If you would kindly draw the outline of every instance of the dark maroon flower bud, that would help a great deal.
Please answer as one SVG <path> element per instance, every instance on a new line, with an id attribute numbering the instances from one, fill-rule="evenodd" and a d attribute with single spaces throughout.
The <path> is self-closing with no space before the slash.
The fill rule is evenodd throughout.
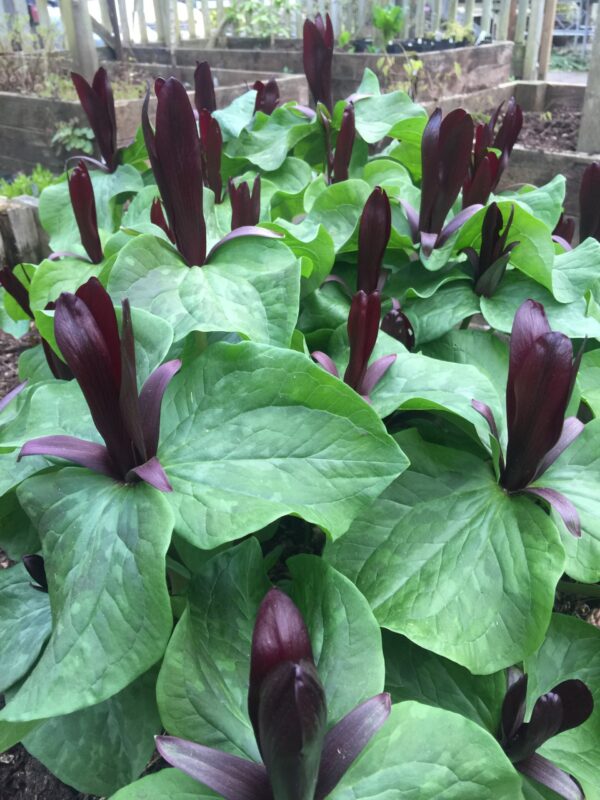
<path id="1" fill-rule="evenodd" d="M 594 702 L 591 692 L 583 682 L 575 679 L 564 681 L 536 700 L 529 722 L 525 722 L 527 676 L 513 670 L 510 674 L 511 681 L 503 702 L 499 740 L 506 754 L 520 772 L 538 781 L 567 800 L 585 799 L 580 787 L 573 778 L 536 752 L 541 746 L 555 735 L 583 724 L 592 714 Z"/>
<path id="2" fill-rule="evenodd" d="M 303 31 L 303 62 L 305 75 L 315 104 L 323 103 L 331 114 L 333 109 L 332 90 L 332 66 L 334 43 L 334 33 L 330 16 L 326 13 L 325 22 L 320 13 L 315 16 L 314 22 L 308 19 L 305 20 Z"/>
<path id="3" fill-rule="evenodd" d="M 594 162 L 586 168 L 583 174 L 580 187 L 579 199 L 580 217 L 580 241 L 584 241 L 587 237 L 592 237 L 600 241 L 600 163 Z"/>
<path id="4" fill-rule="evenodd" d="M 48 585 L 43 557 L 36 554 L 22 556 L 22 560 L 26 570 L 33 581 L 32 588 L 45 593 L 48 593 Z"/>
<path id="5" fill-rule="evenodd" d="M 498 134 L 494 137 L 494 130 L 504 103 L 500 104 L 492 115 L 488 123 L 478 125 L 475 130 L 475 140 L 472 157 L 467 176 L 463 184 L 463 196 L 462 207 L 465 208 L 474 204 L 486 204 L 491 193 L 496 190 L 502 174 L 508 164 L 509 158 L 522 126 L 523 119 L 521 107 L 511 97 Z M 500 150 L 500 157 L 490 149 Z"/>
<path id="6" fill-rule="evenodd" d="M 228 185 L 228 189 L 232 210 L 232 214 L 231 229 L 234 230 L 241 227 L 258 225 L 260 217 L 260 203 L 261 187 L 260 176 L 257 175 L 253 183 L 252 192 L 248 183 L 244 181 L 240 185 L 236 187 L 232 178 L 229 179 Z"/>
<path id="7" fill-rule="evenodd" d="M 332 165 L 333 167 L 332 183 L 340 182 L 348 179 L 349 167 L 352 155 L 352 151 L 355 138 L 355 117 L 353 104 L 349 103 L 344 110 L 341 124 L 337 139 Z"/>
<path id="8" fill-rule="evenodd" d="M 161 228 L 171 241 L 171 242 L 175 243 L 174 235 L 164 215 L 163 208 L 160 198 L 158 197 L 154 199 L 151 207 L 150 216 L 151 222 Z"/>
<path id="9" fill-rule="evenodd" d="M 382 290 L 382 267 L 384 255 L 391 233 L 391 208 L 386 192 L 377 185 L 366 202 L 359 222 L 358 257 L 357 290 L 370 293 Z"/>
<path id="10" fill-rule="evenodd" d="M 259 111 L 267 115 L 271 115 L 280 102 L 280 95 L 279 88 L 275 79 L 270 79 L 266 84 L 259 80 L 255 81 L 252 88 L 257 92 L 255 104 L 255 113 Z"/>
<path id="11" fill-rule="evenodd" d="M 510 215 L 502 233 L 503 219 L 502 214 L 496 203 L 491 203 L 483 219 L 481 244 L 478 252 L 469 247 L 464 250 L 474 270 L 474 290 L 479 296 L 491 297 L 496 290 L 505 272 L 510 259 L 511 251 L 519 244 L 516 240 L 507 245 L 507 238 L 514 216 L 514 206 L 512 207 Z"/>
<path id="12" fill-rule="evenodd" d="M 261 685 L 259 705 L 259 726 L 261 751 L 274 796 L 280 800 L 313 800 L 316 787 L 327 722 L 327 708 L 324 690 L 313 662 L 307 660 L 296 663 L 289 661 L 280 663 L 268 673 Z"/>
<path id="13" fill-rule="evenodd" d="M 117 145 L 117 132 L 114 100 L 109 77 L 104 67 L 100 67 L 96 72 L 91 85 L 79 74 L 72 72 L 71 77 L 81 103 L 95 137 L 101 154 L 110 172 L 114 172 L 118 165 L 119 157 Z"/>
<path id="14" fill-rule="evenodd" d="M 376 360 L 373 364 L 369 366 L 369 360 L 376 344 L 380 321 L 381 301 L 379 292 L 374 292 L 367 294 L 363 291 L 359 291 L 353 297 L 347 325 L 348 335 L 350 346 L 350 353 L 348 365 L 344 375 L 344 382 L 353 388 L 364 397 L 368 398 L 369 394 L 395 360 L 395 355 L 385 356 Z"/>
<path id="15" fill-rule="evenodd" d="M 454 110 L 442 120 L 442 111 L 438 108 L 431 115 L 423 133 L 421 148 L 422 174 L 420 210 L 419 214 L 405 201 L 400 200 L 406 214 L 414 244 L 420 243 L 422 255 L 429 256 L 435 247 L 440 247 L 475 213 L 482 207 L 478 204 L 470 205 L 457 214 L 445 227 L 445 220 L 454 203 L 467 176 L 470 163 L 473 138 L 473 123 L 471 117 L 462 109 Z"/>
<path id="16" fill-rule="evenodd" d="M 468 171 L 473 139 L 473 123 L 471 117 L 462 109 L 457 109 L 448 114 L 443 120 L 441 109 L 436 109 L 430 117 L 423 134 L 422 143 L 422 190 L 419 221 L 419 230 L 423 232 L 439 234 L 442 230 L 446 218 L 458 195 Z"/>
<path id="17" fill-rule="evenodd" d="M 82 244 L 92 263 L 100 263 L 103 259 L 103 252 L 98 230 L 94 191 L 90 176 L 85 162 L 79 161 L 78 165 L 72 170 L 68 177 L 68 183 L 71 202 L 75 218 L 79 231 Z"/>
<path id="18" fill-rule="evenodd" d="M 476 167 L 471 167 L 468 175 L 463 184 L 463 192 L 462 207 L 466 208 L 474 204 L 486 205 L 490 195 L 497 185 L 499 179 L 500 169 L 500 161 L 498 157 L 495 153 L 491 151 L 484 156 Z"/>
<path id="19" fill-rule="evenodd" d="M 59 457 L 122 481 L 144 480 L 163 492 L 172 490 L 157 457 L 161 401 L 168 383 L 181 366 L 178 360 L 167 362 L 152 373 L 138 394 L 133 330 L 128 300 L 123 301 L 122 331 L 120 335 L 112 301 L 98 280 L 93 277 L 74 294 L 62 293 L 56 302 L 55 321 L 56 341 L 86 400 L 95 425 L 106 446 L 69 436 L 48 436 L 31 440 L 22 447 L 20 456 L 42 455 Z"/>
<path id="20" fill-rule="evenodd" d="M 217 107 L 213 80 L 209 63 L 205 61 L 203 62 L 198 62 L 194 74 L 195 97 L 194 95 L 195 105 L 199 115 L 204 109 L 211 114 L 215 111 Z"/>
<path id="21" fill-rule="evenodd" d="M 265 676 L 281 662 L 313 661 L 312 649 L 307 628 L 299 611 L 291 599 L 283 592 L 274 588 L 269 591 L 263 600 L 258 612 L 253 632 L 248 701 L 249 714 L 258 741 L 260 741 L 258 729 L 258 712 L 260 688 Z"/>
<path id="22" fill-rule="evenodd" d="M 553 238 L 556 238 L 565 242 L 569 245 L 571 245 L 575 232 L 575 218 L 566 216 L 563 211 L 553 231 Z"/>
<path id="23" fill-rule="evenodd" d="M 221 130 L 217 121 L 207 110 L 201 110 L 199 118 L 200 136 L 204 184 L 213 191 L 216 203 L 221 203 L 222 197 L 221 160 L 223 144 Z"/>
<path id="24" fill-rule="evenodd" d="M 520 133 L 523 123 L 523 114 L 520 105 L 516 103 L 515 98 L 511 97 L 508 103 L 500 128 L 493 141 L 492 147 L 501 152 L 498 180 L 508 165 L 511 153 Z M 493 118 L 495 128 L 495 122 L 500 112 L 501 105 Z"/>
<path id="25" fill-rule="evenodd" d="M 555 490 L 529 485 L 539 479 L 581 432 L 584 426 L 576 417 L 565 418 L 582 353 L 574 360 L 571 340 L 561 333 L 551 331 L 542 304 L 527 299 L 516 312 L 511 335 L 509 369 L 506 396 L 506 407 L 508 427 L 508 442 L 505 461 L 501 459 L 500 485 L 510 493 L 523 491 L 542 498 L 555 508 L 573 535 L 580 536 L 580 520 L 574 505 L 563 495 Z M 491 408 L 474 399 L 473 406 L 488 421 L 493 436 L 499 440 L 497 428 Z"/>
<path id="26" fill-rule="evenodd" d="M 150 161 L 165 209 L 168 223 L 178 249 L 189 266 L 202 266 L 206 259 L 206 229 L 203 214 L 203 185 L 201 148 L 194 114 L 186 91 L 182 84 L 174 78 L 170 78 L 158 85 L 156 121 L 156 131 L 152 129 L 148 115 L 149 93 L 145 97 L 142 114 L 142 127 Z"/>
<path id="27" fill-rule="evenodd" d="M 35 319 L 29 301 L 29 290 L 14 273 L 15 267 L 6 266 L 0 269 L 0 284 L 19 306 L 24 313 L 32 320 Z"/>
<path id="28" fill-rule="evenodd" d="M 393 297 L 392 302 L 392 308 L 384 317 L 381 324 L 381 329 L 387 334 L 402 343 L 407 350 L 412 351 L 415 345 L 415 334 L 411 323 L 407 316 L 402 312 L 399 301 Z"/>
<path id="29" fill-rule="evenodd" d="M 390 715 L 390 695 L 380 694 L 362 703 L 326 732 L 327 714 L 325 693 L 314 662 L 308 632 L 299 610 L 286 594 L 277 589 L 270 589 L 259 608 L 253 634 L 248 702 L 249 713 L 265 766 L 173 737 L 157 737 L 157 747 L 164 759 L 229 800 L 324 800 L 335 788 L 350 766 Z"/>

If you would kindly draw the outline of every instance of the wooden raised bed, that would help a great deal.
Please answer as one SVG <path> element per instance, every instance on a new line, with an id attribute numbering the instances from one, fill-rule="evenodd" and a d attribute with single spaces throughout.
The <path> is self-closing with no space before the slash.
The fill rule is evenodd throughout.
<path id="1" fill-rule="evenodd" d="M 89 125 L 77 100 L 58 100 L 0 91 L 0 172 L 11 174 L 20 170 L 29 171 L 39 162 L 51 170 L 60 171 L 64 168 L 64 157 L 57 155 L 50 142 L 58 123 L 77 119 L 84 126 Z M 249 73 L 235 69 L 215 69 L 214 74 L 218 107 L 223 107 L 245 92 L 254 80 L 277 77 L 283 101 L 297 99 L 305 103 L 308 99 L 305 78 L 301 75 L 274 75 L 270 72 Z M 117 126 L 120 146 L 126 145 L 133 139 L 141 118 L 142 99 L 116 100 Z M 144 78 L 150 79 L 162 74 L 166 76 L 175 72 L 177 77 L 193 87 L 193 67 L 183 67 L 173 70 L 162 65 L 140 64 L 139 68 Z"/>

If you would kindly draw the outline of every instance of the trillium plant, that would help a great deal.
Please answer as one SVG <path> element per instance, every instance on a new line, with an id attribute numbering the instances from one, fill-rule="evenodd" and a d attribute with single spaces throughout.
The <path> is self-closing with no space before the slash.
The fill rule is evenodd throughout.
<path id="1" fill-rule="evenodd" d="M 189 87 L 158 65 L 147 88 L 135 139 L 127 142 L 106 69 L 71 79 L 95 137 L 95 156 L 74 155 L 38 202 L 50 254 L 38 263 L 0 264 L 0 318 L 2 359 L 12 374 L 0 411 L 0 753 L 20 744 L 73 792 L 109 800 L 440 800 L 596 800 L 600 795 L 600 164 L 589 165 L 572 197 L 561 174 L 541 186 L 514 184 L 514 149 L 526 120 L 515 98 L 499 106 L 486 121 L 472 107 L 426 110 L 402 90 L 385 91 L 373 70 L 350 88 L 335 55 L 336 36 L 330 16 L 317 14 L 302 25 L 305 83 L 249 72 L 243 94 L 227 104 L 208 62 L 199 58 Z"/>
<path id="2" fill-rule="evenodd" d="M 227 800 L 287 798 L 302 800 L 322 800 L 328 796 L 389 715 L 391 706 L 389 694 L 382 693 L 364 702 L 327 730 L 327 699 L 314 660 L 309 634 L 299 611 L 291 600 L 276 587 L 268 593 L 259 609 L 253 635 L 248 696 L 248 712 L 264 766 L 196 744 L 172 737 L 157 737 L 158 751 L 168 762 L 219 793 Z"/>

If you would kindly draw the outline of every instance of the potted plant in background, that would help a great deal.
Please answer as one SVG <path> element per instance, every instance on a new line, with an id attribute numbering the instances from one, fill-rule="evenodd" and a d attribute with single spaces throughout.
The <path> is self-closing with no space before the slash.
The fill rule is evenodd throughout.
<path id="1" fill-rule="evenodd" d="M 380 38 L 382 41 L 382 45 L 388 53 L 400 53 L 402 49 L 394 40 L 399 36 L 404 27 L 403 10 L 402 6 L 390 5 L 373 7 L 373 25 L 380 33 Z"/>

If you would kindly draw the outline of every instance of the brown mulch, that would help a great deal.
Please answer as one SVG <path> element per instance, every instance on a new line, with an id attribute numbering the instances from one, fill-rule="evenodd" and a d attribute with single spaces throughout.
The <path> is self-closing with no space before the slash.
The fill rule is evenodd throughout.
<path id="1" fill-rule="evenodd" d="M 576 151 L 578 134 L 581 118 L 581 112 L 563 109 L 552 112 L 525 112 L 523 126 L 517 143 L 531 149 L 540 149 L 546 151 Z"/>

